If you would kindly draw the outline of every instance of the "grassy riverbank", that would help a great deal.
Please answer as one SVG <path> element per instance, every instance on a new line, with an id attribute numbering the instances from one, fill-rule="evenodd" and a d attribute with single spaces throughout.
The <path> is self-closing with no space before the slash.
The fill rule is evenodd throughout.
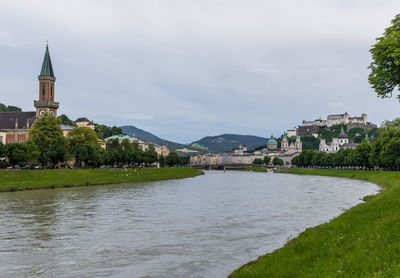
<path id="1" fill-rule="evenodd" d="M 199 170 L 191 168 L 147 168 L 145 169 L 78 169 L 70 170 L 66 169 L 52 170 L 0 170 L 0 191 L 13 191 L 39 189 L 68 187 L 94 185 L 149 181 L 153 181 L 194 177 L 204 173 Z"/>
<path id="2" fill-rule="evenodd" d="M 244 277 L 254 278 L 259 277 L 400 277 L 400 172 L 384 172 L 336 170 L 302 169 L 289 169 L 287 173 L 298 174 L 332 176 L 366 180 L 380 185 L 384 190 L 377 196 L 366 198 L 367 202 L 356 206 L 328 223 L 307 230 L 294 239 L 287 243 L 284 247 L 262 257 L 240 268 L 230 275 L 231 278 Z"/>
<path id="3" fill-rule="evenodd" d="M 247 171 L 258 172 L 266 172 L 267 170 L 266 168 L 258 167 L 247 167 L 243 169 L 243 171 Z"/>

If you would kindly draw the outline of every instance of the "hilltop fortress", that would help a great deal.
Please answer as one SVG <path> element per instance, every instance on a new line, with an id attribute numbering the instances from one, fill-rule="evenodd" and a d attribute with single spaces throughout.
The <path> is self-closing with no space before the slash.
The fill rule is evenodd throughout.
<path id="1" fill-rule="evenodd" d="M 363 113 L 360 117 L 350 117 L 348 113 L 347 112 L 343 114 L 332 115 L 328 115 L 327 119 L 325 120 L 320 119 L 312 121 L 308 121 L 304 120 L 303 119 L 302 126 L 324 126 L 331 127 L 334 125 L 344 124 L 345 125 L 353 124 L 360 125 L 367 125 L 367 114 Z"/>
<path id="2" fill-rule="evenodd" d="M 331 127 L 335 125 L 340 125 L 342 124 L 347 126 L 347 130 L 354 128 L 370 129 L 371 128 L 377 127 L 376 125 L 371 123 L 367 121 L 367 114 L 363 113 L 360 117 L 350 117 L 346 111 L 344 114 L 328 115 L 326 120 L 319 119 L 310 121 L 303 120 L 302 125 L 298 127 L 297 134 L 301 136 L 313 136 L 317 137 L 318 131 L 320 127 Z"/>

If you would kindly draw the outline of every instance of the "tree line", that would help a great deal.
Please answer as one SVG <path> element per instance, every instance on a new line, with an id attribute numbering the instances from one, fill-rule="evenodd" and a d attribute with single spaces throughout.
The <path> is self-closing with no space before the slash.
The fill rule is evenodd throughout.
<path id="1" fill-rule="evenodd" d="M 65 138 L 60 127 L 60 120 L 50 115 L 45 115 L 37 120 L 29 131 L 30 139 L 23 143 L 13 143 L 4 145 L 0 142 L 0 158 L 4 158 L 0 163 L 0 167 L 11 165 L 39 164 L 51 167 L 66 165 L 68 161 L 74 161 L 75 166 L 82 167 L 98 167 L 101 165 L 128 165 L 132 166 L 149 165 L 159 161 L 161 167 L 170 166 L 185 165 L 189 163 L 188 158 L 181 157 L 175 152 L 171 151 L 168 156 L 164 157 L 157 154 L 153 146 L 149 146 L 148 150 L 144 150 L 135 142 L 131 143 L 127 138 L 120 143 L 118 139 L 109 141 L 105 150 L 101 147 L 99 138 L 96 132 L 89 128 L 83 127 L 77 127 L 70 131 Z"/>
<path id="2" fill-rule="evenodd" d="M 400 118 L 393 121 L 386 121 L 378 131 L 379 137 L 372 142 L 366 139 L 361 142 L 355 149 L 342 149 L 335 153 L 326 153 L 321 151 L 309 150 L 304 151 L 300 154 L 292 159 L 292 164 L 299 167 L 337 167 L 341 168 L 346 167 L 355 167 L 365 169 L 381 168 L 391 170 L 400 170 Z"/>

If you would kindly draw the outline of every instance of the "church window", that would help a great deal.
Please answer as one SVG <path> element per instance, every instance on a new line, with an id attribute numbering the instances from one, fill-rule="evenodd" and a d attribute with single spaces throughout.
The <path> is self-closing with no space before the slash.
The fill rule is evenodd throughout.
<path id="1" fill-rule="evenodd" d="M 42 94 L 44 97 L 45 93 L 45 85 L 43 85 L 42 88 Z"/>
<path id="2" fill-rule="evenodd" d="M 53 86 L 51 86 L 51 96 L 53 96 Z"/>

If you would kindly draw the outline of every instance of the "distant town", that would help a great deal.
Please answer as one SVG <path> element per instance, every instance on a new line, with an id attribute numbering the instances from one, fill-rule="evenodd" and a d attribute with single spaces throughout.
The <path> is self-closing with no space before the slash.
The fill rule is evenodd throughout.
<path id="1" fill-rule="evenodd" d="M 247 137 L 238 137 L 236 146 L 232 148 L 228 146 L 222 146 L 222 151 L 213 151 L 213 148 L 200 141 L 195 142 L 189 145 L 183 145 L 163 140 L 151 134 L 146 137 L 137 137 L 133 134 L 124 133 L 123 129 L 116 127 L 109 127 L 97 124 L 85 117 L 81 117 L 72 122 L 66 115 L 58 116 L 60 122 L 59 126 L 65 138 L 76 128 L 87 128 L 96 132 L 98 139 L 98 145 L 104 150 L 113 142 L 120 144 L 125 141 L 139 147 L 142 152 L 155 151 L 158 157 L 167 157 L 173 151 L 183 156 L 190 156 L 189 164 L 193 166 L 206 166 L 251 165 L 255 164 L 291 166 L 293 158 L 299 155 L 304 150 L 317 150 L 327 153 L 335 153 L 343 149 L 355 149 L 363 139 L 374 140 L 377 126 L 369 122 L 365 113 L 358 117 L 351 117 L 347 112 L 343 114 L 328 115 L 326 119 L 308 120 L 303 120 L 301 125 L 296 128 L 287 130 L 282 136 L 277 137 L 271 136 L 265 140 L 259 136 L 257 141 L 250 143 Z M 55 101 L 55 84 L 56 80 L 50 56 L 48 45 L 46 45 L 45 54 L 39 77 L 39 89 L 38 100 L 34 100 L 35 111 L 29 112 L 23 112 L 16 107 L 8 107 L 3 105 L 3 112 L 0 112 L 0 142 L 4 145 L 16 143 L 25 144 L 32 136 L 29 131 L 37 120 L 46 115 L 57 117 L 57 113 L 60 103 Z M 222 135 L 215 140 L 221 144 L 231 140 L 224 140 Z"/>

